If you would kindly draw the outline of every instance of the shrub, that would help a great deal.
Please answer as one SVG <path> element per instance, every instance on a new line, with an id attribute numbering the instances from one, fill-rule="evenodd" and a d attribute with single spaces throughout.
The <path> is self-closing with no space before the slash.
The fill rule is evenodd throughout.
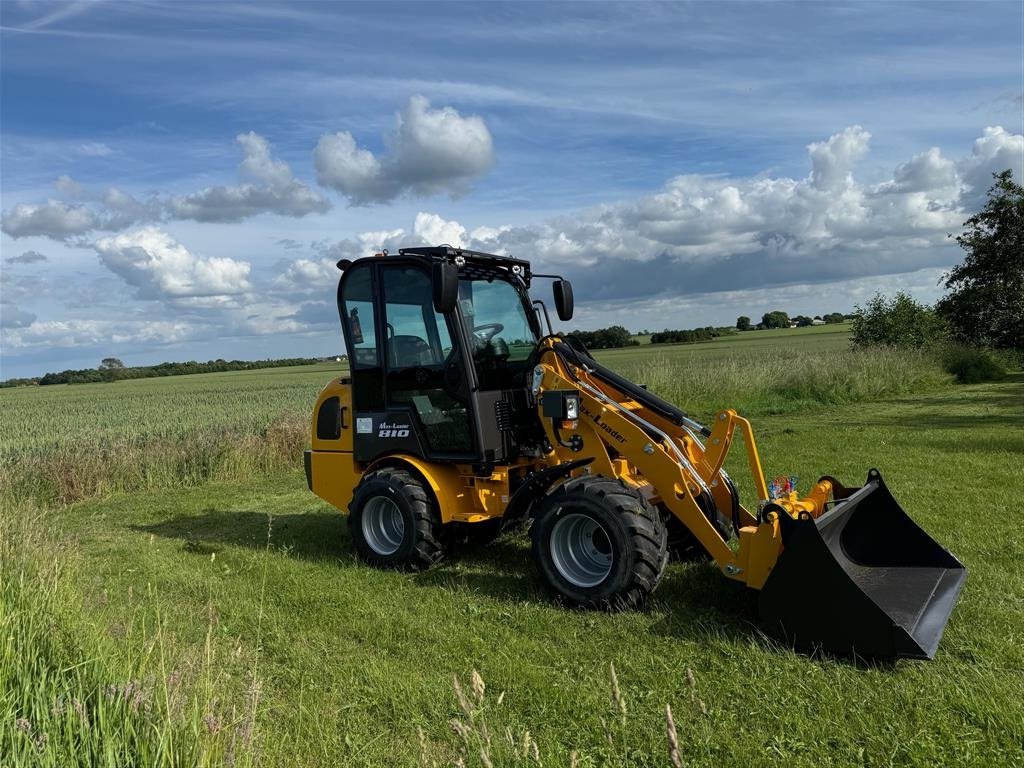
<path id="1" fill-rule="evenodd" d="M 878 293 L 868 301 L 866 308 L 858 306 L 853 321 L 851 341 L 854 348 L 885 346 L 921 349 L 933 349 L 945 343 L 948 337 L 946 323 L 929 307 L 919 303 L 905 293 L 900 292 L 890 299 Z"/>
<path id="2" fill-rule="evenodd" d="M 954 375 L 958 382 L 966 384 L 998 380 L 1006 376 L 1006 369 L 1001 361 L 994 356 L 989 350 L 966 347 L 952 347 L 945 352 L 943 361 L 946 371 Z"/>

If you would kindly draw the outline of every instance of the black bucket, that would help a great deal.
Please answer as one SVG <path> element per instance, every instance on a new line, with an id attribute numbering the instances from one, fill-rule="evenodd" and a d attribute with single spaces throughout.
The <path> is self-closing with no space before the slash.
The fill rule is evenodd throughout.
<path id="1" fill-rule="evenodd" d="M 767 630 L 799 648 L 874 658 L 932 658 L 966 577 L 966 568 L 911 520 L 888 490 L 877 470 L 872 469 L 863 488 L 849 490 L 834 482 L 835 506 L 818 518 L 796 520 L 785 514 L 780 515 L 783 551 L 759 595 L 759 613 Z"/>

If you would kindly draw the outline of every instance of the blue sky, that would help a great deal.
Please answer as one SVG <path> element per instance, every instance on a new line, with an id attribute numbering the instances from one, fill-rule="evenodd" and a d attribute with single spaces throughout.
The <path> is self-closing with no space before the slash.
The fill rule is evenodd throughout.
<path id="1" fill-rule="evenodd" d="M 330 354 L 341 349 L 333 299 L 336 260 L 385 247 L 444 242 L 513 253 L 574 279 L 580 327 L 620 323 L 634 329 L 722 324 L 777 308 L 810 314 L 849 309 L 875 292 L 903 289 L 932 302 L 941 273 L 960 257 L 948 239 L 984 195 L 992 171 L 1024 165 L 1023 34 L 1021 3 L 715 4 L 436 4 L 5 2 L 0 5 L 1 378 L 93 365 L 112 354 L 134 365 L 163 360 Z"/>

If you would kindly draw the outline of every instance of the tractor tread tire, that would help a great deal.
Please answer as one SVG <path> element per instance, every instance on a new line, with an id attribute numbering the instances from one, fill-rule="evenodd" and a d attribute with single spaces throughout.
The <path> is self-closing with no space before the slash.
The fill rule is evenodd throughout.
<path id="1" fill-rule="evenodd" d="M 420 479 L 404 469 L 396 467 L 385 467 L 365 474 L 354 491 L 348 522 L 351 538 L 361 559 L 376 567 L 414 572 L 427 569 L 442 559 L 445 553 L 440 516 L 436 500 Z M 362 530 L 362 508 L 369 499 L 385 493 L 397 503 L 405 516 L 406 539 L 394 555 L 384 556 L 376 552 L 366 543 Z"/>
<path id="2" fill-rule="evenodd" d="M 664 519 L 668 535 L 668 544 L 670 557 L 673 561 L 686 562 L 706 562 L 712 560 L 711 556 L 692 532 L 663 504 L 658 505 Z M 712 501 L 698 497 L 698 505 L 702 506 L 705 516 L 727 543 L 731 538 L 733 533 L 731 520 L 724 517 L 715 507 Z"/>
<path id="3" fill-rule="evenodd" d="M 617 479 L 600 476 L 584 476 L 566 482 L 540 501 L 536 518 L 531 528 L 533 543 L 533 556 L 549 588 L 563 601 L 582 608 L 616 611 L 637 609 L 643 607 L 662 579 L 668 562 L 667 533 L 659 512 L 643 497 Z M 563 507 L 587 512 L 599 520 L 618 546 L 622 550 L 625 561 L 623 568 L 615 567 L 605 580 L 593 588 L 576 587 L 562 578 L 550 557 L 550 546 L 547 538 L 554 524 L 554 518 Z"/>

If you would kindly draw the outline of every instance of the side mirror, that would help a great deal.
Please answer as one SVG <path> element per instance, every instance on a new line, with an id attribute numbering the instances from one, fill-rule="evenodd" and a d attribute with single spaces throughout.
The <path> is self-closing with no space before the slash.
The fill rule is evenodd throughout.
<path id="1" fill-rule="evenodd" d="M 572 285 L 569 281 L 562 279 L 558 279 L 553 284 L 554 303 L 558 317 L 563 321 L 568 321 L 573 317 L 574 305 Z"/>
<path id="2" fill-rule="evenodd" d="M 432 270 L 432 288 L 434 309 L 441 314 L 446 314 L 455 308 L 458 298 L 458 268 L 450 262 L 439 261 L 434 263 Z"/>

